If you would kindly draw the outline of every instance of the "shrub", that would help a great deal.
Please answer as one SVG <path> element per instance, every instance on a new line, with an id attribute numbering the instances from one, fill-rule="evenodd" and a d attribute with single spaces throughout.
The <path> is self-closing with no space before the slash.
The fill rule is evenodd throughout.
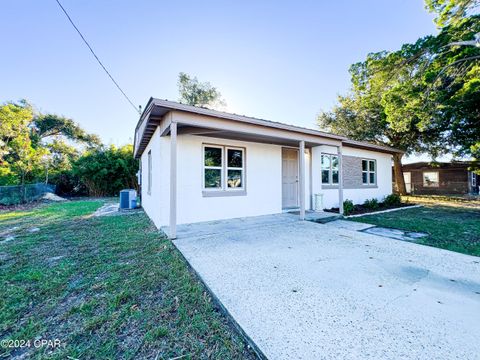
<path id="1" fill-rule="evenodd" d="M 396 194 L 391 194 L 387 196 L 386 196 L 384 200 L 384 204 L 387 206 L 396 206 L 401 204 L 401 199 L 400 195 Z"/>
<path id="2" fill-rule="evenodd" d="M 371 210 L 375 210 L 379 208 L 379 203 L 377 199 L 375 198 L 371 198 L 373 199 L 368 199 L 363 203 L 364 207 Z"/>
<path id="3" fill-rule="evenodd" d="M 344 214 L 346 216 L 347 216 L 353 213 L 354 209 L 354 205 L 352 201 L 347 199 L 343 202 Z"/>
<path id="4" fill-rule="evenodd" d="M 95 148 L 84 153 L 79 159 L 74 162 L 72 173 L 86 187 L 89 196 L 109 196 L 118 195 L 120 190 L 130 188 L 137 189 L 138 187 L 136 175 L 139 165 L 138 161 L 133 158 L 133 145 L 128 145 L 118 148 L 112 145 L 108 148 Z"/>

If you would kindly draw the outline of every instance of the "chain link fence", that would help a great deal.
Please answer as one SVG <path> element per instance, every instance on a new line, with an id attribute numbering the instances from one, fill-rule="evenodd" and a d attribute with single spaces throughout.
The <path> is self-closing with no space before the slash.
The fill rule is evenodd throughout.
<path id="1" fill-rule="evenodd" d="M 55 185 L 53 185 L 42 183 L 38 183 L 34 184 L 28 184 L 23 187 L 21 186 L 0 186 L 0 205 L 10 205 L 19 204 L 24 202 L 30 202 L 36 200 L 40 198 L 46 193 L 55 193 Z"/>

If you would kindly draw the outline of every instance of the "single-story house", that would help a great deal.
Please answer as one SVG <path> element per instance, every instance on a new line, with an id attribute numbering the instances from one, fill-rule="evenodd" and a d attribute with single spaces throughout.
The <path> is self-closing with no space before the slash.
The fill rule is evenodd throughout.
<path id="1" fill-rule="evenodd" d="M 438 195 L 453 194 L 479 194 L 479 186 L 480 176 L 470 170 L 471 162 L 465 161 L 453 161 L 451 162 L 419 162 L 402 165 L 407 193 L 411 194 L 426 195 L 434 194 Z"/>
<path id="2" fill-rule="evenodd" d="M 141 161 L 141 202 L 145 211 L 157 226 L 165 228 L 170 237 L 175 238 L 177 224 L 272 214 L 293 210 L 303 219 L 307 210 L 321 210 L 325 208 L 338 207 L 343 211 L 343 199 L 349 199 L 356 203 L 363 203 L 366 199 L 375 198 L 380 200 L 392 193 L 391 155 L 401 150 L 351 140 L 344 137 L 320 131 L 163 100 L 151 98 L 145 108 L 136 126 L 134 142 L 134 156 Z"/>

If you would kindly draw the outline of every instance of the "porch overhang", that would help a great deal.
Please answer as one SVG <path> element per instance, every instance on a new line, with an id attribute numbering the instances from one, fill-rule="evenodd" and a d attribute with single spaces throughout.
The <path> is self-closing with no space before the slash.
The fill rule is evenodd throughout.
<path id="1" fill-rule="evenodd" d="M 170 125 L 173 121 L 178 124 L 178 134 L 190 134 L 240 140 L 252 142 L 257 142 L 290 146 L 298 146 L 299 141 L 305 141 L 305 146 L 310 147 L 318 145 L 328 145 L 337 146 L 343 141 L 345 137 L 305 128 L 254 118 L 228 113 L 156 99 L 150 99 L 136 127 L 134 143 L 134 154 L 136 158 L 140 157 L 157 128 L 160 127 L 160 135 L 165 136 L 170 134 Z"/>

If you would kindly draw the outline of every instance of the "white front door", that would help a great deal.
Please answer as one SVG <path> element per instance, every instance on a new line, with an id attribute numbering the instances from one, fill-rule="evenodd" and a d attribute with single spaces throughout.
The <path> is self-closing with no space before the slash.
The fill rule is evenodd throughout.
<path id="1" fill-rule="evenodd" d="M 403 173 L 405 185 L 406 189 L 406 191 L 409 195 L 411 192 L 411 172 L 405 172 Z"/>
<path id="2" fill-rule="evenodd" d="M 282 208 L 293 208 L 298 207 L 298 192 L 299 188 L 298 177 L 299 172 L 298 149 L 282 148 Z"/>

